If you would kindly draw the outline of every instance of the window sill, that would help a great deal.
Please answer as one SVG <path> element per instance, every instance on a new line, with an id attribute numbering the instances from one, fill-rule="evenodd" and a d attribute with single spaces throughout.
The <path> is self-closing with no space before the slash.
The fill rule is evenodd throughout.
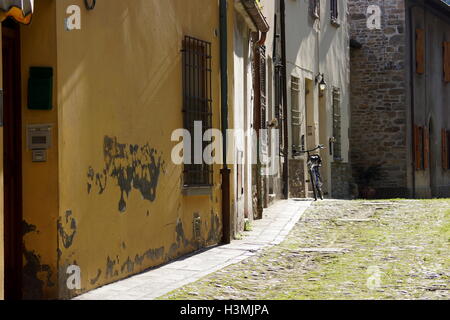
<path id="1" fill-rule="evenodd" d="M 337 19 L 331 19 L 330 24 L 337 28 L 338 28 L 342 25 L 341 24 Z"/>
<path id="2" fill-rule="evenodd" d="M 208 196 L 212 195 L 212 192 L 213 186 L 184 186 L 182 189 L 182 194 L 185 196 Z"/>

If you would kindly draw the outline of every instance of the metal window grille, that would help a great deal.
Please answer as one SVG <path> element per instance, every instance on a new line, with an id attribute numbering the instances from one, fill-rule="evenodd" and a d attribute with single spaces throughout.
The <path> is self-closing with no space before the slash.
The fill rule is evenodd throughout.
<path id="1" fill-rule="evenodd" d="M 281 156 L 284 147 L 283 142 L 284 144 L 284 135 L 283 118 L 283 114 L 282 110 L 283 106 L 283 98 L 282 94 L 283 82 L 282 74 L 284 69 L 281 65 L 275 65 L 275 79 L 274 83 L 275 89 L 275 116 L 278 120 L 280 133 L 279 136 L 279 152 Z"/>
<path id="2" fill-rule="evenodd" d="M 266 47 L 261 45 L 260 50 L 260 58 L 259 62 L 260 62 L 259 66 L 260 78 L 260 87 L 261 97 L 260 95 L 261 103 L 261 124 L 260 128 L 264 130 L 267 126 L 267 118 L 266 114 L 267 106 L 267 97 L 266 75 L 267 71 L 266 70 Z"/>
<path id="3" fill-rule="evenodd" d="M 334 22 L 335 21 L 338 19 L 338 0 L 331 0 L 331 18 Z"/>
<path id="4" fill-rule="evenodd" d="M 300 139 L 301 131 L 301 113 L 299 104 L 300 94 L 300 80 L 295 77 L 291 77 L 291 113 L 292 121 L 291 119 L 292 137 L 292 144 L 294 150 L 301 150 L 301 143 Z"/>
<path id="5" fill-rule="evenodd" d="M 211 43 L 187 36 L 184 37 L 183 44 L 183 106 L 184 128 L 190 132 L 192 141 L 191 146 L 195 147 L 195 143 L 202 143 L 202 152 L 210 142 L 198 141 L 194 141 L 195 136 L 194 131 L 195 122 L 201 121 L 202 137 L 207 130 L 212 128 L 212 111 L 211 62 L 212 58 L 211 53 Z M 201 163 L 195 163 L 195 156 L 192 154 L 191 164 L 184 164 L 184 186 L 208 186 L 213 184 L 213 169 L 211 165 L 204 163 L 203 154 L 197 156 L 202 158 Z"/>
<path id="6" fill-rule="evenodd" d="M 333 135 L 335 139 L 333 146 L 333 150 L 334 160 L 342 160 L 342 154 L 341 147 L 342 143 L 341 132 L 341 108 L 340 89 L 334 87 L 333 92 Z"/>
<path id="7" fill-rule="evenodd" d="M 320 18 L 320 0 L 310 0 L 310 13 L 312 17 L 316 19 Z"/>

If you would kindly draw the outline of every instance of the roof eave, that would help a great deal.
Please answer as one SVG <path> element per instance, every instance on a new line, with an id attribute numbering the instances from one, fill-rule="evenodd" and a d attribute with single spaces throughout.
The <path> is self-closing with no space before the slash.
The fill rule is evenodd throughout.
<path id="1" fill-rule="evenodd" d="M 243 16 L 250 28 L 253 32 L 259 31 L 264 33 L 269 31 L 270 27 L 260 9 L 257 4 L 255 0 L 235 0 L 235 7 Z"/>

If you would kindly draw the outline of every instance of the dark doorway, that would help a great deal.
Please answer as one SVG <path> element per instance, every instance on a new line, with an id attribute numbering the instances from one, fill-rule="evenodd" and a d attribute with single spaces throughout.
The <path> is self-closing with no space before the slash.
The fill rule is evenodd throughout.
<path id="1" fill-rule="evenodd" d="M 4 134 L 3 138 L 4 154 L 4 162 L 3 166 L 4 174 L 4 231 L 5 279 L 5 299 L 22 299 L 22 293 L 22 173 L 22 160 L 21 107 L 20 46 L 20 25 L 9 19 L 2 23 L 2 42 L 3 84 L 3 116 Z"/>

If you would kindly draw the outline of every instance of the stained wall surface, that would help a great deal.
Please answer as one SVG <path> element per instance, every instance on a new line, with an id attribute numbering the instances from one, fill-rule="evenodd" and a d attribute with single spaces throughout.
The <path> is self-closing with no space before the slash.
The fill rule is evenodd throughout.
<path id="1" fill-rule="evenodd" d="M 58 65 L 59 177 L 58 254 L 59 296 L 66 298 L 123 278 L 160 264 L 205 246 L 219 243 L 221 236 L 221 202 L 219 166 L 214 165 L 214 182 L 209 196 L 185 196 L 182 192 L 183 166 L 174 164 L 171 159 L 172 148 L 179 142 L 170 142 L 174 130 L 183 127 L 182 99 L 182 40 L 186 35 L 210 42 L 212 47 L 212 72 L 213 128 L 220 128 L 219 25 L 219 2 L 210 0 L 170 1 L 148 0 L 122 1 L 118 0 L 98 1 L 94 11 L 85 11 L 83 1 L 63 0 L 56 3 Z M 67 31 L 64 26 L 67 7 L 73 4 L 81 6 L 81 30 Z M 67 267 L 77 265 L 81 272 L 81 290 L 68 290 L 66 284 L 68 278 Z M 198 234 L 195 222 L 199 222 Z"/>

